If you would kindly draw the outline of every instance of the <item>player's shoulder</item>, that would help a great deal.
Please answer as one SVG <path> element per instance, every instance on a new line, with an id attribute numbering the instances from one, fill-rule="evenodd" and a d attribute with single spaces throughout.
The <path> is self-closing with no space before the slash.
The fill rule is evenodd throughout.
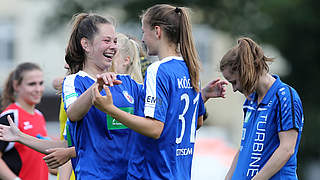
<path id="1" fill-rule="evenodd" d="M 1 118 L 5 116 L 6 117 L 7 115 L 11 115 L 14 116 L 14 115 L 18 116 L 19 111 L 19 107 L 16 107 L 18 106 L 14 103 L 12 104 L 11 104 L 5 109 L 1 112 L 0 117 Z"/>
<path id="2" fill-rule="evenodd" d="M 124 81 L 122 80 L 127 80 L 125 81 L 132 79 L 130 75 L 128 74 L 117 74 L 116 78 L 117 76 L 117 79 Z"/>
<path id="3" fill-rule="evenodd" d="M 276 92 L 276 96 L 279 100 L 281 104 L 288 104 L 286 103 L 290 102 L 294 104 L 299 104 L 301 107 L 301 100 L 297 92 L 294 88 L 289 85 L 285 83 L 281 83 L 278 87 Z"/>
<path id="4" fill-rule="evenodd" d="M 40 116 L 43 116 L 43 114 L 40 110 L 36 109 L 35 108 L 35 113 Z"/>

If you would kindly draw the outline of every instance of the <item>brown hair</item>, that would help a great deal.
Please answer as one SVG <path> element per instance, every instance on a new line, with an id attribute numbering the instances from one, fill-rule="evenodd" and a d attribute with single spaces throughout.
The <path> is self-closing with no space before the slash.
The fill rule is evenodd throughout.
<path id="1" fill-rule="evenodd" d="M 36 64 L 27 62 L 28 63 L 23 63 L 17 66 L 9 75 L 4 85 L 4 88 L 1 96 L 1 100 L 2 110 L 6 108 L 10 104 L 15 102 L 15 93 L 13 85 L 14 80 L 15 81 L 17 81 L 17 84 L 20 85 L 23 79 L 24 73 L 27 71 L 38 70 L 42 71 L 40 67 Z"/>
<path id="2" fill-rule="evenodd" d="M 84 50 L 82 47 L 81 42 L 80 42 L 82 38 L 87 38 L 88 40 L 92 40 L 95 34 L 99 33 L 99 30 L 97 26 L 100 24 L 113 24 L 111 20 L 107 20 L 106 18 L 93 14 L 81 13 L 73 16 L 72 20 L 73 26 L 71 34 L 66 51 L 65 59 L 67 64 L 68 64 L 70 69 L 69 70 L 70 74 L 74 74 L 83 69 L 84 64 L 86 59 Z"/>
<path id="3" fill-rule="evenodd" d="M 254 92 L 255 87 L 258 80 L 264 72 L 269 72 L 269 67 L 267 62 L 271 62 L 275 59 L 269 58 L 265 56 L 261 47 L 251 39 L 246 37 L 237 39 L 238 45 L 234 47 L 225 54 L 220 62 L 220 71 L 224 70 L 228 67 L 230 67 L 230 73 L 239 72 L 240 83 L 243 89 L 243 93 L 247 96 Z"/>
<path id="4" fill-rule="evenodd" d="M 193 38 L 192 33 L 192 29 L 187 8 L 183 7 L 175 7 L 170 5 L 164 4 L 159 4 L 151 7 L 146 10 L 142 15 L 143 20 L 153 28 L 156 26 L 160 26 L 163 30 L 167 37 L 170 42 L 177 44 L 183 58 L 188 68 L 190 76 L 191 82 L 192 87 L 199 93 L 199 81 L 200 61 L 195 47 Z"/>

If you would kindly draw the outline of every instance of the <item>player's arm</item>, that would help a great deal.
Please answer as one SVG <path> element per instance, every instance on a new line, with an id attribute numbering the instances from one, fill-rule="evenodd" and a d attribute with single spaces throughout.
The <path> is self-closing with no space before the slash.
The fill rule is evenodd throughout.
<path id="1" fill-rule="evenodd" d="M 269 159 L 265 165 L 258 173 L 253 179 L 256 180 L 268 179 L 270 178 L 280 170 L 287 162 L 294 153 L 295 152 L 295 148 L 298 135 L 298 131 L 295 129 L 291 129 L 287 131 L 282 131 L 278 133 L 279 137 L 280 143 L 279 147 L 278 147 Z"/>
<path id="2" fill-rule="evenodd" d="M 71 160 L 68 161 L 68 162 L 63 165 L 64 166 L 59 167 L 59 180 L 70 180 L 70 179 L 72 172 L 72 167 Z"/>
<path id="3" fill-rule="evenodd" d="M 113 105 L 112 107 L 108 108 L 101 108 L 97 107 L 97 108 L 107 113 L 111 116 L 116 119 L 129 128 L 135 131 L 136 132 L 148 137 L 156 139 L 160 138 L 162 131 L 163 131 L 164 123 L 155 119 L 151 118 L 136 116 L 121 110 L 115 106 Z"/>
<path id="4" fill-rule="evenodd" d="M 68 107 L 66 112 L 68 117 L 70 121 L 78 121 L 82 119 L 88 112 L 90 109 L 92 105 L 92 88 L 96 85 L 98 85 L 99 90 L 101 90 L 103 85 L 103 84 L 107 84 L 111 86 L 119 84 L 123 83 L 122 82 L 118 80 L 116 80 L 116 75 L 113 73 L 109 73 L 109 72 L 101 75 L 97 75 L 97 82 L 95 83 L 82 94 L 71 104 Z"/>
<path id="5" fill-rule="evenodd" d="M 236 165 L 238 161 L 239 153 L 239 149 L 236 154 L 237 155 L 235 155 L 230 168 L 227 173 L 226 178 L 225 176 L 225 180 L 231 180 L 232 177 L 236 167 Z"/>
<path id="6" fill-rule="evenodd" d="M 205 87 L 201 89 L 201 96 L 204 102 L 205 103 L 208 99 L 212 98 L 216 98 L 220 97 L 225 98 L 226 93 L 226 89 L 225 85 L 229 84 L 228 83 L 228 82 L 219 78 L 215 79 L 217 80 L 213 80 L 208 83 Z"/>
<path id="7" fill-rule="evenodd" d="M 106 96 L 102 96 L 99 92 L 98 85 L 95 85 L 92 93 L 93 95 L 93 103 L 97 108 L 113 117 L 129 128 L 143 135 L 156 139 L 160 138 L 160 136 L 163 130 L 164 124 L 164 123 L 155 119 L 146 117 L 142 117 L 130 114 L 121 110 L 115 106 L 113 104 L 112 96 L 110 91 L 108 87 L 107 86 L 103 86 L 106 92 Z"/>
<path id="8" fill-rule="evenodd" d="M 67 143 L 65 141 L 55 140 L 49 140 L 39 139 L 35 137 L 26 134 L 20 131 L 17 127 L 13 121 L 10 116 L 6 116 L 10 126 L 5 126 L 7 125 L 0 124 L 0 140 L 4 141 L 17 142 L 18 142 L 27 146 L 39 152 L 44 154 L 48 154 L 47 149 L 59 147 L 67 147 Z"/>
<path id="9" fill-rule="evenodd" d="M 3 153 L 1 151 L 0 153 L 0 179 L 14 179 L 18 177 L 10 170 L 10 169 L 7 165 L 2 158 Z"/>
<path id="10" fill-rule="evenodd" d="M 67 107 L 67 109 L 66 114 L 70 121 L 78 121 L 82 119 L 88 112 L 90 109 L 92 105 L 92 96 L 91 94 L 93 85 L 89 88 L 83 93 L 73 102 Z"/>

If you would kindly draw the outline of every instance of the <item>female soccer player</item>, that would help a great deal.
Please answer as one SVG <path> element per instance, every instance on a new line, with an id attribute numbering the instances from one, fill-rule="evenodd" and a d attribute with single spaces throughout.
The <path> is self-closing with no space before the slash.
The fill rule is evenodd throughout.
<path id="1" fill-rule="evenodd" d="M 2 107 L 5 108 L 0 117 L 0 124 L 8 125 L 7 116 L 10 116 L 20 131 L 33 137 L 42 138 L 47 136 L 45 121 L 44 117 L 41 112 L 35 108 L 36 104 L 40 103 L 44 91 L 43 78 L 43 73 L 38 65 L 31 63 L 22 63 L 15 68 L 9 75 L 2 93 Z M 38 152 L 37 152 L 22 144 L 14 142 L 7 143 L 9 142 L 0 141 L 0 179 L 12 179 L 19 180 L 20 178 L 24 180 L 32 180 L 36 179 L 43 180 L 48 180 L 48 168 L 42 158 L 45 156 Z"/>
<path id="2" fill-rule="evenodd" d="M 240 38 L 237 45 L 227 52 L 223 57 L 220 63 L 220 69 L 224 77 L 232 84 L 234 92 L 238 91 L 245 95 L 247 98 L 243 106 L 244 116 L 241 144 L 240 148 L 234 159 L 231 167 L 225 179 L 242 180 L 252 179 L 257 180 L 263 179 L 280 180 L 280 179 L 293 180 L 297 179 L 296 171 L 297 165 L 297 154 L 304 121 L 301 101 L 297 93 L 293 88 L 282 82 L 277 75 L 272 75 L 268 73 L 269 67 L 267 63 L 274 60 L 265 56 L 261 48 L 254 41 L 249 38 Z"/>
<path id="3" fill-rule="evenodd" d="M 147 47 L 148 54 L 158 56 L 160 60 L 150 65 L 147 70 L 143 89 L 139 116 L 133 115 L 122 111 L 113 104 L 111 96 L 116 97 L 114 93 L 109 91 L 105 85 L 107 96 L 101 96 L 96 85 L 93 93 L 94 95 L 93 101 L 94 105 L 136 132 L 138 132 L 133 134 L 135 138 L 129 164 L 128 179 L 190 179 L 191 169 L 197 122 L 202 122 L 202 116 L 204 112 L 203 100 L 200 94 L 199 71 L 200 66 L 197 52 L 194 46 L 189 18 L 186 8 L 175 7 L 165 4 L 152 6 L 142 16 L 142 21 L 143 41 Z"/>
<path id="4" fill-rule="evenodd" d="M 96 83 L 96 75 L 108 72 L 112 64 L 112 60 L 118 49 L 117 40 L 114 26 L 111 21 L 97 15 L 91 14 L 80 14 L 74 17 L 74 25 L 66 52 L 65 59 L 69 66 L 71 74 L 65 78 L 63 85 L 62 93 L 68 118 L 72 123 L 72 137 L 77 154 L 77 164 L 75 170 L 76 176 L 82 179 L 97 179 L 101 178 L 114 179 L 125 179 L 127 174 L 128 156 L 130 145 L 128 144 L 130 136 L 131 130 L 116 120 L 105 113 L 92 106 L 92 85 Z M 111 88 L 111 91 L 116 94 L 115 104 L 122 110 L 130 113 L 134 113 L 136 109 L 137 99 L 141 86 L 137 85 L 129 76 L 117 76 L 122 81 L 121 85 Z M 101 94 L 106 94 L 103 90 Z"/>

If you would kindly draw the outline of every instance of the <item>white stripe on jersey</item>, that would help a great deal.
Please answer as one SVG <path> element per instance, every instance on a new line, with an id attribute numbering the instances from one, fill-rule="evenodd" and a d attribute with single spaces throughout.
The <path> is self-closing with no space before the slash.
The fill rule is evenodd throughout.
<path id="1" fill-rule="evenodd" d="M 159 66 L 161 63 L 161 61 L 157 61 L 150 65 L 147 69 L 147 75 L 145 85 L 146 90 L 145 103 L 145 108 L 144 113 L 146 117 L 154 117 L 154 113 L 156 104 L 156 101 L 148 102 L 148 98 L 152 98 L 152 99 L 156 100 L 156 79 L 157 73 Z"/>
<path id="2" fill-rule="evenodd" d="M 63 98 L 66 109 L 67 108 L 76 100 L 78 95 L 77 94 L 75 90 L 75 78 L 77 75 L 78 74 L 73 74 L 66 77 L 63 83 L 63 93 L 64 97 Z"/>
<path id="3" fill-rule="evenodd" d="M 87 73 L 83 71 L 79 71 L 78 73 L 67 76 L 64 81 L 63 86 L 63 92 L 64 97 L 63 98 L 65 106 L 67 109 L 78 97 L 78 95 L 75 90 L 75 78 L 78 76 L 84 77 L 88 77 L 96 82 L 96 79 L 92 77 Z"/>
<path id="4" fill-rule="evenodd" d="M 250 106 L 246 106 L 248 105 L 242 107 L 245 108 L 252 110 L 254 110 L 256 109 Z"/>
<path id="5" fill-rule="evenodd" d="M 169 61 L 174 59 L 177 60 L 183 60 L 183 58 L 181 57 L 174 56 L 171 56 L 167 57 L 162 59 L 162 60 L 152 63 L 147 69 L 147 73 L 145 85 L 146 90 L 145 103 L 145 108 L 144 113 L 147 118 L 147 116 L 153 118 L 154 116 L 155 109 L 156 105 L 156 96 L 157 92 L 156 89 L 157 85 L 156 83 L 157 77 L 157 73 L 158 69 L 161 64 Z M 152 99 L 152 102 L 148 101 L 148 99 Z"/>

